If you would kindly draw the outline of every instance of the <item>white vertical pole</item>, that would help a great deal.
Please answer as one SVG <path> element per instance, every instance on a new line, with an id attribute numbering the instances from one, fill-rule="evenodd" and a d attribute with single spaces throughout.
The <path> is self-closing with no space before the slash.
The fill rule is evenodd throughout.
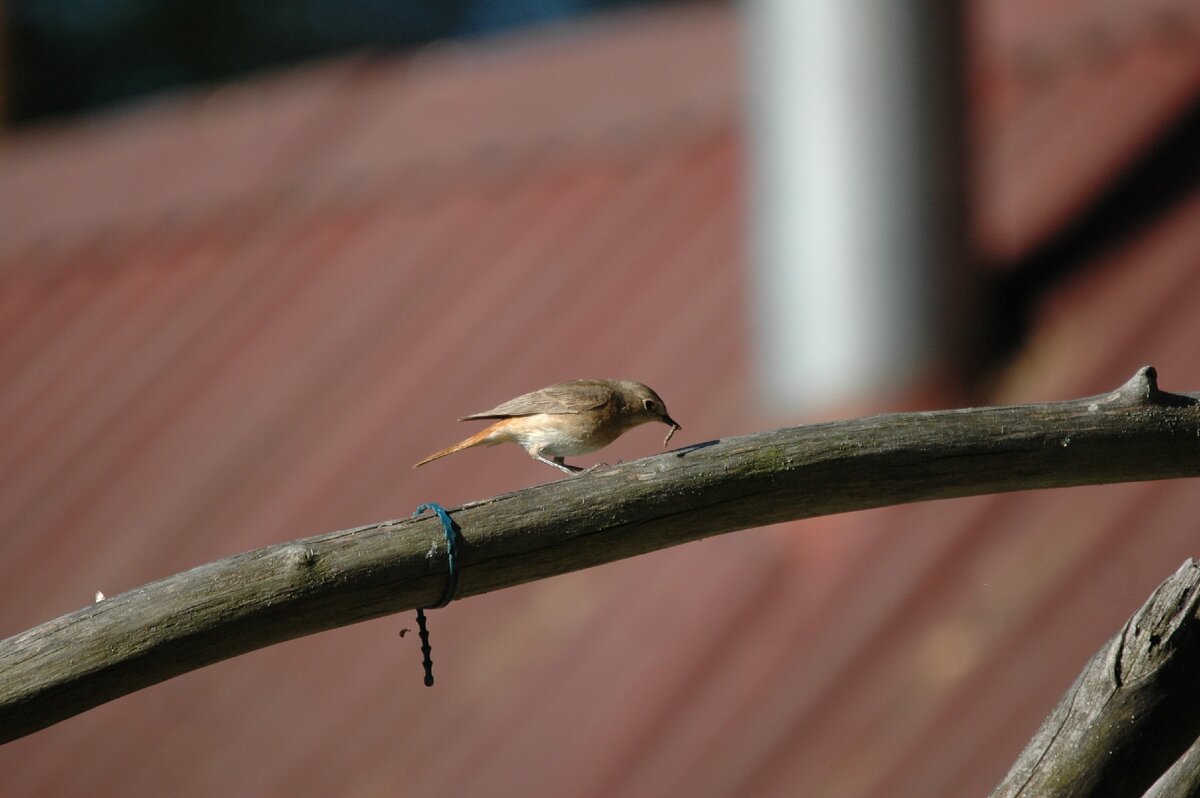
<path id="1" fill-rule="evenodd" d="M 966 265 L 944 262 L 962 255 L 964 209 L 954 206 L 961 195 L 960 148 L 944 134 L 960 127 L 959 81 L 938 71 L 958 68 L 957 59 L 930 50 L 943 45 L 957 57 L 959 30 L 953 3 L 879 0 L 746 0 L 748 62 L 754 322 L 760 392 L 769 407 L 783 411 L 820 408 L 911 379 L 936 358 L 944 326 L 937 303 L 943 302 L 945 270 Z"/>

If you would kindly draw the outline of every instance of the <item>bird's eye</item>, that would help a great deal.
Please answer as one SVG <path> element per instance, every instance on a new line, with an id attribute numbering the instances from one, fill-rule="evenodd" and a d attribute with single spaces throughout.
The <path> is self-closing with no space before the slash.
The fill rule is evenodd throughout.
<path id="1" fill-rule="evenodd" d="M 645 399 L 643 403 L 645 410 L 653 412 L 656 410 L 656 403 L 651 399 Z"/>

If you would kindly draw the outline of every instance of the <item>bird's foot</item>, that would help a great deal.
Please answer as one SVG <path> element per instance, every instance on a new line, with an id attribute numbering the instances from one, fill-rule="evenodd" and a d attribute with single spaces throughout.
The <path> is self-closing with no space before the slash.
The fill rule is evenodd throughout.
<path id="1" fill-rule="evenodd" d="M 582 472 L 583 468 L 566 464 L 561 456 L 549 459 L 539 454 L 534 456 L 535 459 L 546 464 L 554 467 L 569 475 L 575 475 Z"/>

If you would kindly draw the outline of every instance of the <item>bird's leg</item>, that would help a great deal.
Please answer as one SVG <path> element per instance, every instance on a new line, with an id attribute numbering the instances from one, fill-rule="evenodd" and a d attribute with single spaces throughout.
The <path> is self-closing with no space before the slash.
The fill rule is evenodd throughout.
<path id="1" fill-rule="evenodd" d="M 586 468 L 565 464 L 563 457 L 554 458 L 556 465 L 560 465 L 571 470 L 573 474 L 590 473 L 598 469 L 611 467 L 605 462 L 599 462 Z"/>
<path id="2" fill-rule="evenodd" d="M 574 475 L 584 470 L 582 468 L 565 464 L 564 458 L 560 456 L 549 459 L 539 454 L 533 454 L 534 458 L 539 461 L 552 466 L 561 470 L 569 475 Z"/>

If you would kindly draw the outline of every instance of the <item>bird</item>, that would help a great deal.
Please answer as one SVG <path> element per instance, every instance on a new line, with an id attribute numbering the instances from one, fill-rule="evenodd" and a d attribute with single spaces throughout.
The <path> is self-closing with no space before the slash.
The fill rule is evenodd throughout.
<path id="1" fill-rule="evenodd" d="M 534 459 L 572 475 L 586 470 L 563 462 L 565 457 L 585 454 L 602 449 L 630 429 L 647 422 L 661 422 L 671 427 L 663 443 L 664 448 L 675 431 L 683 428 L 669 414 L 663 401 L 656 392 L 644 384 L 627 380 L 597 379 L 578 379 L 559 383 L 516 397 L 489 410 L 461 417 L 459 421 L 498 419 L 478 433 L 422 459 L 413 468 L 468 448 L 514 442 L 521 446 Z"/>

